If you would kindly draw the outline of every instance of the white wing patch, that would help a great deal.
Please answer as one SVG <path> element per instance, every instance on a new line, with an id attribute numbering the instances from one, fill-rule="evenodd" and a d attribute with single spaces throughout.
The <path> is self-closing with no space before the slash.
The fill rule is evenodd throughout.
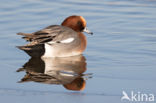
<path id="1" fill-rule="evenodd" d="M 49 41 L 51 42 L 48 42 L 48 44 L 52 44 L 57 43 L 53 41 Z"/>
<path id="2" fill-rule="evenodd" d="M 62 43 L 70 43 L 75 39 L 73 38 L 70 38 L 60 41 Z"/>
<path id="3" fill-rule="evenodd" d="M 60 43 L 70 43 L 75 39 L 73 38 L 69 38 L 61 41 L 51 41 L 46 44 L 48 44 L 53 45 L 51 44 Z"/>

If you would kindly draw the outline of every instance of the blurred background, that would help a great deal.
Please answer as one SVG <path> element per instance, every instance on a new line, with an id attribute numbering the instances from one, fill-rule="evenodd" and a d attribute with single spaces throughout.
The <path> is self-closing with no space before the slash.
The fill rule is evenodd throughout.
<path id="1" fill-rule="evenodd" d="M 156 57 L 156 0 L 84 0 L 77 0 L 79 1 L 71 0 L 4 0 L 0 0 L 0 82 L 0 100 L 5 103 L 9 103 L 13 102 L 20 103 L 34 102 L 43 103 L 59 102 L 70 103 L 94 103 L 98 101 L 98 103 L 118 103 L 122 102 L 121 99 L 123 90 L 130 94 L 131 91 L 146 93 L 152 93 L 156 95 Z M 29 61 L 30 57 L 22 51 L 17 49 L 16 46 L 27 44 L 15 33 L 22 32 L 31 33 L 53 24 L 60 24 L 64 19 L 71 15 L 81 15 L 87 20 L 87 27 L 95 34 L 92 36 L 85 34 L 87 37 L 88 43 L 86 51 L 83 54 L 86 60 L 86 68 L 84 72 L 86 74 L 91 73 L 93 77 L 86 80 L 85 89 L 82 91 L 73 91 L 65 89 L 62 85 L 54 85 L 32 82 L 22 83 L 18 83 L 26 74 L 26 72 L 15 72 L 24 66 L 23 65 Z"/>

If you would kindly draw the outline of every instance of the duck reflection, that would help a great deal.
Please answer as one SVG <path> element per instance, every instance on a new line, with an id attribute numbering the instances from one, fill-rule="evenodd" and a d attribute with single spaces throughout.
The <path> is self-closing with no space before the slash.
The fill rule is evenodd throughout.
<path id="1" fill-rule="evenodd" d="M 77 91 L 84 90 L 86 83 L 86 79 L 91 78 L 91 74 L 83 74 L 86 70 L 87 69 L 86 66 L 87 65 L 85 57 L 81 55 L 77 56 L 68 57 L 60 58 L 32 58 L 26 63 L 25 63 L 23 67 L 17 70 L 17 72 L 24 71 L 26 72 L 26 75 L 21 79 L 20 83 L 31 81 L 48 84 L 59 84 L 63 85 L 66 89 L 71 90 Z"/>

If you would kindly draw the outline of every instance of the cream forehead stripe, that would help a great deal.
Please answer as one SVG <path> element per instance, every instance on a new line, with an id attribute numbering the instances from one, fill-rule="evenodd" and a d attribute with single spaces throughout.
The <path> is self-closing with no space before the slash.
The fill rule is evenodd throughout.
<path id="1" fill-rule="evenodd" d="M 85 27 L 86 25 L 86 21 L 81 15 L 80 18 L 84 24 Z"/>

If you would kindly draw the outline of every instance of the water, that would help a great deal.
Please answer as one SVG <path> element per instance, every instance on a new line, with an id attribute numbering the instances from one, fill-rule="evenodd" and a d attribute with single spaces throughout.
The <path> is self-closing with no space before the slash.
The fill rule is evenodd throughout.
<path id="1" fill-rule="evenodd" d="M 1 33 L 0 38 L 0 64 L 1 68 L 0 77 L 0 101 L 7 103 L 13 102 L 20 103 L 34 102 L 43 103 L 57 102 L 74 103 L 94 103 L 96 102 L 103 103 L 107 102 L 112 103 L 118 103 L 122 102 L 120 99 L 122 95 L 122 90 L 126 91 L 130 95 L 131 91 L 146 93 L 152 93 L 156 95 L 156 82 L 155 84 L 156 77 L 155 72 L 156 74 L 156 34 L 156 1 L 152 0 L 98 0 L 94 1 L 88 0 L 81 0 L 77 1 L 71 0 L 66 1 L 62 0 L 53 1 L 51 0 L 16 0 L 12 1 L 6 0 L 0 0 L 0 29 Z M 72 15 L 74 14 L 84 16 L 87 21 L 88 28 L 95 34 L 93 36 L 87 35 L 88 45 L 86 51 L 82 54 L 86 59 L 86 70 L 83 74 L 88 74 L 92 73 L 92 78 L 88 78 L 86 81 L 86 86 L 84 90 L 79 92 L 66 90 L 62 85 L 53 85 L 34 82 L 18 83 L 27 73 L 23 71 L 15 72 L 27 62 L 29 61 L 30 57 L 22 51 L 18 50 L 15 46 L 22 45 L 26 43 L 20 36 L 16 35 L 17 32 L 24 32 L 31 33 L 52 24 L 59 24 L 68 16 Z"/>

